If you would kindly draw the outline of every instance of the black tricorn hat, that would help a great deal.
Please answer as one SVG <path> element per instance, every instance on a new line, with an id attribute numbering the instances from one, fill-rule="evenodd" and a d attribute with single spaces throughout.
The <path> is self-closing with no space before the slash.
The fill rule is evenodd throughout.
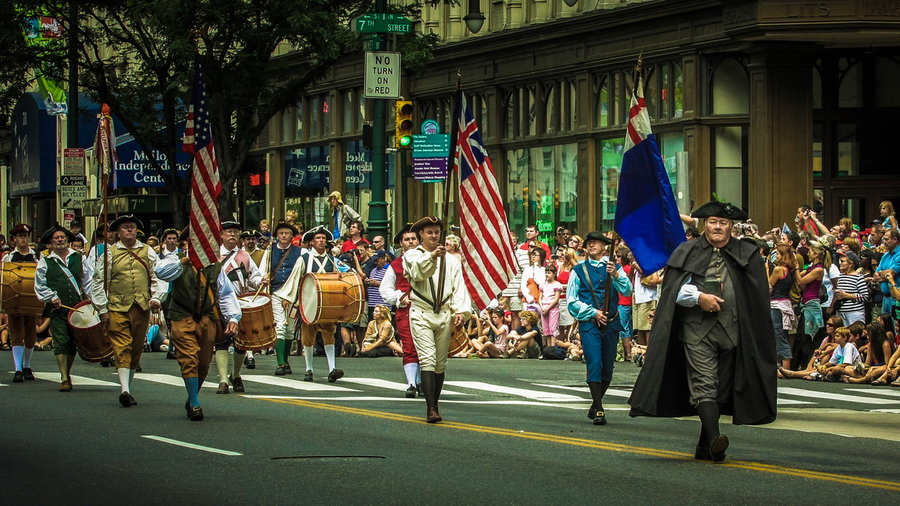
<path id="1" fill-rule="evenodd" d="M 31 234 L 33 231 L 33 227 L 27 224 L 20 223 L 10 230 L 10 237 L 14 237 L 18 234 L 24 233 L 25 234 Z"/>
<path id="2" fill-rule="evenodd" d="M 283 228 L 291 230 L 292 235 L 298 235 L 298 230 L 294 226 L 289 223 L 285 221 L 279 221 L 273 229 L 273 233 L 277 234 L 278 230 Z"/>
<path id="3" fill-rule="evenodd" d="M 143 229 L 143 224 L 137 217 L 132 214 L 125 214 L 121 215 L 109 224 L 110 230 L 118 231 L 118 228 L 122 225 L 126 223 L 134 223 L 138 229 Z"/>
<path id="4" fill-rule="evenodd" d="M 65 233 L 68 242 L 75 240 L 75 235 L 67 229 L 57 223 L 52 227 L 43 233 L 39 241 L 43 244 L 48 244 L 50 243 L 55 232 L 60 231 Z"/>
<path id="5" fill-rule="evenodd" d="M 230 221 L 225 221 L 221 223 L 220 230 L 225 231 L 223 230 L 232 229 L 236 229 L 240 231 L 242 227 L 240 223 L 236 221 L 228 220 Z"/>
<path id="6" fill-rule="evenodd" d="M 312 240 L 317 235 L 322 234 L 326 236 L 326 241 L 330 242 L 334 240 L 332 232 L 328 230 L 325 226 L 319 225 L 309 230 L 304 234 L 302 238 L 302 242 L 306 243 Z"/>
<path id="7" fill-rule="evenodd" d="M 406 225 L 397 232 L 393 238 L 393 244 L 401 244 L 403 235 L 408 232 L 411 232 L 411 223 L 407 223 Z"/>
<path id="8" fill-rule="evenodd" d="M 598 231 L 592 231 L 587 234 L 584 240 L 585 245 L 591 241 L 600 241 L 606 244 L 612 244 L 613 240 L 605 236 L 602 232 Z"/>
<path id="9" fill-rule="evenodd" d="M 747 213 L 738 207 L 726 202 L 712 201 L 703 205 L 694 211 L 691 215 L 694 218 L 703 218 L 714 217 L 725 218 L 734 221 L 740 221 L 748 219 Z"/>
<path id="10" fill-rule="evenodd" d="M 411 225 L 410 231 L 417 233 L 427 226 L 440 226 L 443 230 L 443 222 L 439 218 L 432 216 L 427 216 L 420 219 Z"/>

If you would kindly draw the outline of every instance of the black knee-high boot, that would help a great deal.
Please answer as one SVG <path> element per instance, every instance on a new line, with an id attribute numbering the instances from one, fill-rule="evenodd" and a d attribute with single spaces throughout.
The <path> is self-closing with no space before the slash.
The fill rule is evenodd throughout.
<path id="1" fill-rule="evenodd" d="M 438 405 L 440 398 L 445 377 L 445 373 L 435 373 L 435 392 L 434 405 L 436 409 L 438 409 Z"/>
<path id="2" fill-rule="evenodd" d="M 592 405 L 588 413 L 588 417 L 592 420 L 595 425 L 602 425 L 606 424 L 606 419 L 602 401 L 605 390 L 602 382 L 589 382 L 588 384 L 592 399 Z"/>
<path id="3" fill-rule="evenodd" d="M 716 462 L 721 462 L 725 460 L 725 451 L 729 444 L 727 436 L 720 434 L 719 429 L 719 419 L 720 413 L 718 405 L 715 401 L 704 401 L 697 404 L 697 410 L 701 423 L 701 437 L 705 436 L 706 444 L 709 450 L 709 454 L 711 459 Z"/>
<path id="4" fill-rule="evenodd" d="M 426 421 L 429 423 L 435 423 L 441 421 L 441 418 L 436 408 L 436 375 L 434 371 L 422 371 L 421 374 L 422 382 L 422 386 L 426 400 Z"/>

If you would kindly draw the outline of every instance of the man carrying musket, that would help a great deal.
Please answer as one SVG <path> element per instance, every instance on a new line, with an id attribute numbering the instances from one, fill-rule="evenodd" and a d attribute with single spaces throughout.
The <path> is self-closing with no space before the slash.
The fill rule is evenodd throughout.
<path id="1" fill-rule="evenodd" d="M 420 362 L 423 392 L 426 399 L 426 422 L 436 423 L 442 420 L 437 406 L 444 381 L 450 338 L 453 328 L 459 328 L 471 315 L 472 303 L 465 285 L 459 260 L 452 255 L 447 255 L 442 242 L 443 222 L 435 217 L 424 217 L 411 226 L 411 231 L 419 235 L 420 245 L 403 254 L 403 271 L 411 285 L 409 320 L 411 331 Z"/>
<path id="2" fill-rule="evenodd" d="M 117 231 L 119 240 L 98 256 L 92 280 L 91 299 L 106 328 L 113 348 L 121 391 L 118 402 L 124 407 L 138 405 L 130 391 L 136 369 L 139 365 L 147 333 L 150 310 L 158 311 L 165 292 L 160 290 L 154 268 L 158 258 L 154 250 L 137 239 L 138 229 L 143 226 L 139 219 L 130 214 L 120 216 L 109 225 L 110 230 Z"/>

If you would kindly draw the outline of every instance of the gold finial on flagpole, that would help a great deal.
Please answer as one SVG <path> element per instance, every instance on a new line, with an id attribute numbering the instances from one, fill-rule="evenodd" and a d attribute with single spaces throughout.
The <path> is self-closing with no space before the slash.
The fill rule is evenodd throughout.
<path id="1" fill-rule="evenodd" d="M 643 48 L 642 48 L 639 54 L 636 65 L 635 66 L 635 71 L 639 73 L 642 69 L 643 61 Z"/>

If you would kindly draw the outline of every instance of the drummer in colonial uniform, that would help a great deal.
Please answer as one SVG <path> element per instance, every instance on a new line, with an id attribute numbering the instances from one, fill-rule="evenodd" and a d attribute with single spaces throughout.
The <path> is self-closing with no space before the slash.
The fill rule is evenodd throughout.
<path id="1" fill-rule="evenodd" d="M 303 347 L 306 366 L 304 381 L 313 381 L 314 368 L 313 363 L 313 354 L 317 333 L 321 333 L 329 370 L 328 381 L 334 383 L 344 375 L 343 370 L 336 368 L 335 349 L 335 323 L 307 324 L 301 324 L 301 343 Z M 338 272 L 342 270 L 328 248 L 328 243 L 334 240 L 332 234 L 325 226 L 319 226 L 310 230 L 303 235 L 302 242 L 310 245 L 310 249 L 302 253 L 300 263 L 302 273 L 323 273 Z"/>
<path id="2" fill-rule="evenodd" d="M 31 366 L 31 361 L 36 339 L 36 316 L 25 314 L 8 314 L 8 327 L 15 368 L 13 383 L 21 383 L 25 380 L 35 380 Z M 30 225 L 19 223 L 9 232 L 14 242 L 14 249 L 4 257 L 4 262 L 37 263 L 39 255 L 30 246 L 33 229 Z"/>
<path id="3" fill-rule="evenodd" d="M 300 262 L 301 248 L 291 244 L 293 238 L 297 231 L 294 226 L 286 222 L 280 222 L 275 227 L 275 241 L 265 253 L 262 260 L 263 283 L 268 284 L 272 298 L 272 307 L 276 333 L 275 349 L 276 353 L 277 365 L 274 375 L 279 376 L 292 373 L 288 360 L 292 342 L 294 338 L 294 320 L 288 316 L 288 310 L 296 297 L 302 272 L 302 262 Z"/>
<path id="4" fill-rule="evenodd" d="M 219 262 L 206 266 L 198 272 L 184 253 L 168 255 L 156 264 L 155 272 L 159 279 L 170 282 L 168 317 L 171 321 L 171 338 L 175 344 L 176 353 L 188 397 L 185 407 L 187 417 L 193 421 L 203 420 L 203 413 L 199 399 L 200 388 L 207 375 L 218 333 L 230 338 L 236 334 L 242 314 L 233 286 Z"/>
<path id="5" fill-rule="evenodd" d="M 411 286 L 403 271 L 403 257 L 398 255 L 398 258 L 392 261 L 379 287 L 379 292 L 386 303 L 396 307 L 395 315 L 397 332 L 400 337 L 403 354 L 402 363 L 408 386 L 406 393 L 406 398 L 414 398 L 421 384 L 421 374 L 419 366 L 419 359 L 410 329 L 409 319 Z M 399 245 L 403 253 L 417 247 L 419 242 L 417 234 L 407 225 L 394 237 L 394 243 Z"/>
<path id="6" fill-rule="evenodd" d="M 261 270 L 262 262 L 262 258 L 266 250 L 257 247 L 257 242 L 261 236 L 260 232 L 256 230 L 243 231 L 240 236 L 243 244 L 243 249 L 250 257 L 255 266 Z"/>
<path id="7" fill-rule="evenodd" d="M 138 228 L 143 225 L 138 218 L 130 214 L 120 216 L 108 226 L 117 231 L 119 240 L 108 247 L 108 251 L 98 255 L 97 262 L 92 278 L 91 299 L 101 319 L 106 325 L 108 335 L 113 347 L 121 391 L 119 401 L 124 408 L 137 404 L 130 390 L 135 371 L 139 364 L 146 338 L 149 321 L 149 310 L 160 310 L 160 302 L 166 291 L 161 291 L 154 269 L 159 256 L 150 247 L 137 239 Z"/>
<path id="8" fill-rule="evenodd" d="M 222 265 L 222 270 L 232 285 L 234 294 L 242 295 L 247 294 L 259 287 L 262 278 L 262 274 L 251 259 L 249 254 L 240 247 L 239 235 L 241 231 L 241 224 L 235 221 L 226 221 L 221 224 L 220 238 L 222 242 L 220 247 L 219 260 Z M 240 373 L 242 367 L 246 360 L 255 368 L 253 352 L 242 350 L 235 346 L 232 374 L 228 375 L 229 347 L 234 345 L 234 338 L 230 336 L 217 340 L 215 347 L 215 357 L 220 380 L 216 394 L 227 394 L 229 390 L 228 381 L 230 380 L 235 392 L 244 392 L 245 388 Z"/>
<path id="9" fill-rule="evenodd" d="M 471 315 L 472 303 L 465 285 L 459 260 L 452 255 L 447 255 L 442 242 L 443 222 L 435 217 L 425 217 L 414 223 L 410 229 L 419 236 L 420 245 L 403 254 L 403 271 L 411 285 L 409 322 L 421 366 L 422 386 L 427 404 L 426 419 L 428 423 L 440 422 L 442 418 L 438 409 L 438 402 L 444 381 L 451 331 L 462 326 Z"/>
<path id="10" fill-rule="evenodd" d="M 42 242 L 51 244 L 49 255 L 40 257 L 35 272 L 35 292 L 39 300 L 47 304 L 50 318 L 50 330 L 53 340 L 53 348 L 61 377 L 60 392 L 68 392 L 72 390 L 72 385 L 70 373 L 75 359 L 76 349 L 73 330 L 67 320 L 69 309 L 88 298 L 90 291 L 90 278 L 85 275 L 83 264 L 84 258 L 82 254 L 67 245 L 76 238 L 73 233 L 57 224 L 42 235 Z"/>

